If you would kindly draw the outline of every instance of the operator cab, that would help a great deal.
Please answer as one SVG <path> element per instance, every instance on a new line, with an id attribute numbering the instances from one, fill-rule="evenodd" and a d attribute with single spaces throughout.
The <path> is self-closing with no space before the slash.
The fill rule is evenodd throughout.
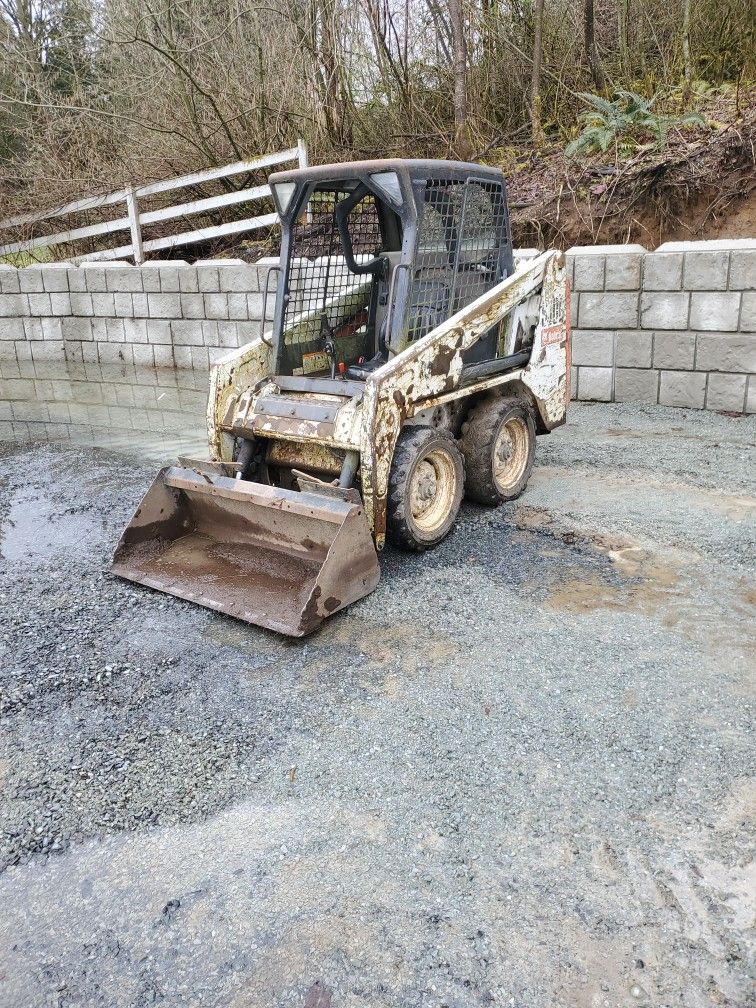
<path id="1" fill-rule="evenodd" d="M 324 166 L 272 174 L 269 180 L 282 223 L 281 262 L 274 323 L 274 372 L 279 375 L 360 381 L 513 272 L 513 259 L 504 180 L 499 170 L 454 162 L 417 160 L 388 160 Z M 497 356 L 497 328 L 468 350 L 469 363 Z"/>

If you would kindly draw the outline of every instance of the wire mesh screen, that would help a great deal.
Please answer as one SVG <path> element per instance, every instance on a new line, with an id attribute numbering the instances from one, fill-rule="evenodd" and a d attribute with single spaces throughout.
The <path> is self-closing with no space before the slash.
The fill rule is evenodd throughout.
<path id="1" fill-rule="evenodd" d="M 289 299 L 284 312 L 282 367 L 291 374 L 326 374 L 331 366 L 325 352 L 326 339 L 334 343 L 336 361 L 349 365 L 374 353 L 374 320 L 371 316 L 372 274 L 354 274 L 348 266 L 335 212 L 340 203 L 353 197 L 350 191 L 339 190 L 312 193 L 307 212 L 303 214 L 293 228 L 289 266 Z M 381 236 L 375 197 L 367 194 L 352 207 L 344 222 L 354 260 L 359 264 L 375 257 L 380 250 Z"/>
<path id="2" fill-rule="evenodd" d="M 443 180 L 428 180 L 425 187 L 423 210 L 419 228 L 417 251 L 407 321 L 406 342 L 418 339 L 502 280 L 503 254 L 508 242 L 508 233 L 505 202 L 501 184 L 480 180 L 458 182 Z"/>

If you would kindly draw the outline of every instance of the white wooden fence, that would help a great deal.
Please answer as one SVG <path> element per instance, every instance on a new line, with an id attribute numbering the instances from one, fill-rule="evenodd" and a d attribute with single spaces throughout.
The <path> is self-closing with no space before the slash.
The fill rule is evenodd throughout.
<path id="1" fill-rule="evenodd" d="M 278 215 L 274 212 L 149 240 L 142 239 L 143 227 L 247 202 L 272 199 L 270 187 L 266 184 L 149 211 L 139 210 L 140 199 L 223 178 L 294 162 L 301 168 L 309 165 L 305 143 L 299 139 L 294 148 L 217 168 L 213 168 L 139 187 L 131 187 L 103 196 L 73 202 L 52 211 L 23 215 L 0 221 L 0 241 L 5 231 L 41 222 L 119 204 L 125 205 L 126 216 L 28 240 L 0 245 L 0 256 L 22 253 L 33 254 L 35 250 L 73 243 L 82 239 L 128 231 L 132 240 L 127 244 L 74 257 L 73 262 L 120 259 L 131 256 L 137 265 L 145 261 L 145 254 L 234 234 L 244 233 L 270 226 L 278 222 Z"/>

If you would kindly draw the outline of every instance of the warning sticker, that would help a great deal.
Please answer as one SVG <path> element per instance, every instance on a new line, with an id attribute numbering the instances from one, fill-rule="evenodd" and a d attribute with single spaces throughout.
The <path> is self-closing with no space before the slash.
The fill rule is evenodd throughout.
<path id="1" fill-rule="evenodd" d="M 328 370 L 330 365 L 326 352 L 317 351 L 303 354 L 302 359 L 302 374 L 308 374 L 323 370 Z"/>
<path id="2" fill-rule="evenodd" d="M 563 342 L 565 338 L 565 326 L 561 324 L 544 327 L 541 334 L 541 342 L 542 346 L 546 346 Z"/>

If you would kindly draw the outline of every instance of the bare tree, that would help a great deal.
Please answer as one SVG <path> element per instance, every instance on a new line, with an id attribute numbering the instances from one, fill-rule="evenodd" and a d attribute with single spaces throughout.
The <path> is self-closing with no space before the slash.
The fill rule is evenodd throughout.
<path id="1" fill-rule="evenodd" d="M 541 76 L 542 56 L 542 48 L 544 0 L 535 0 L 534 13 L 534 26 L 533 49 L 531 83 L 531 116 L 532 138 L 533 145 L 537 148 L 541 148 L 544 144 L 545 140 L 542 123 Z"/>
<path id="2" fill-rule="evenodd" d="M 584 0 L 584 46 L 593 84 L 597 91 L 603 91 L 605 87 L 605 78 L 599 57 L 595 39 L 595 29 L 594 0 Z"/>
<path id="3" fill-rule="evenodd" d="M 467 48 L 462 0 L 447 0 L 451 28 L 453 67 L 453 99 L 455 132 L 454 149 L 456 156 L 462 160 L 467 160 L 471 152 L 467 82 Z"/>

